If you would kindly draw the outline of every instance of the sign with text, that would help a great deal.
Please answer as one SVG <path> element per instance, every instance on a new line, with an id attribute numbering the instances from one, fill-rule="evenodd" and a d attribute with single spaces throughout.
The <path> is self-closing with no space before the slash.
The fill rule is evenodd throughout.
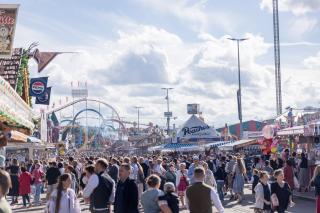
<path id="1" fill-rule="evenodd" d="M 9 82 L 13 89 L 15 89 L 20 65 L 21 59 L 23 53 L 23 49 L 21 48 L 15 48 L 11 57 L 9 58 L 0 58 L 0 76 L 4 78 L 7 82 Z"/>
<path id="2" fill-rule="evenodd" d="M 164 117 L 172 117 L 172 112 L 164 112 Z"/>
<path id="3" fill-rule="evenodd" d="M 17 16 L 19 5 L 13 4 L 0 4 L 0 57 L 10 57 L 12 54 L 12 50 L 13 44 L 16 25 L 17 20 Z"/>
<path id="4" fill-rule="evenodd" d="M 200 105 L 198 104 L 187 104 L 187 113 L 190 114 L 198 114 L 200 111 Z"/>

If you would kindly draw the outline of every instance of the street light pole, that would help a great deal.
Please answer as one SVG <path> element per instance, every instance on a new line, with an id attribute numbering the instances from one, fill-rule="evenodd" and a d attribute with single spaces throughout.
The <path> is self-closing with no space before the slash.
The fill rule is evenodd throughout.
<path id="1" fill-rule="evenodd" d="M 138 117 L 137 128 L 139 133 L 140 127 L 139 129 L 140 121 L 140 109 L 144 108 L 141 106 L 136 106 L 133 108 L 137 109 Z"/>
<path id="2" fill-rule="evenodd" d="M 171 90 L 174 88 L 162 88 L 160 89 L 166 90 L 166 98 L 165 98 L 167 101 L 167 117 L 166 115 L 167 119 L 167 132 L 168 136 L 170 132 L 170 118 L 172 115 L 173 114 L 169 115 L 170 114 L 169 103 L 169 90 Z"/>
<path id="3" fill-rule="evenodd" d="M 239 87 L 237 93 L 238 111 L 238 115 L 240 123 L 240 138 L 241 140 L 243 136 L 243 132 L 242 115 L 242 104 L 241 95 L 242 97 L 241 88 L 241 80 L 240 63 L 240 52 L 239 43 L 243 41 L 248 40 L 248 38 L 244 38 L 240 39 L 236 38 L 227 38 L 230 40 L 235 41 L 237 42 L 237 46 L 238 62 L 238 83 Z"/>

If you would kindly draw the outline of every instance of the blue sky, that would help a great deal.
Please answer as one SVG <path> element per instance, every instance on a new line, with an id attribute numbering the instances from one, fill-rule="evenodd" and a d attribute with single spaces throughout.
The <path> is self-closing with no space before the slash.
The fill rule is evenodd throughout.
<path id="1" fill-rule="evenodd" d="M 243 115 L 245 119 L 266 119 L 275 115 L 275 101 L 273 47 L 273 37 L 271 0 L 206 0 L 132 0 L 124 1 L 76 0 L 62 1 L 36 0 L 8 1 L 1 3 L 20 3 L 20 8 L 15 43 L 16 47 L 25 47 L 35 40 L 40 43 L 39 49 L 43 51 L 79 51 L 79 54 L 58 56 L 41 75 L 50 75 L 50 83 L 53 87 L 54 102 L 69 94 L 71 81 L 88 81 L 90 95 L 99 97 L 110 103 L 127 119 L 134 120 L 136 116 L 131 106 L 141 105 L 145 107 L 141 113 L 143 122 L 152 121 L 161 125 L 166 122 L 162 117 L 165 106 L 164 96 L 160 89 L 163 85 L 176 88 L 172 93 L 172 110 L 178 118 L 177 124 L 181 124 L 186 118 L 186 104 L 196 102 L 200 104 L 207 123 L 221 126 L 226 122 L 230 123 L 237 122 L 237 109 L 235 95 L 237 87 L 236 52 L 236 45 L 226 39 L 231 36 L 251 38 L 241 45 L 241 60 L 243 80 Z M 283 94 L 283 106 L 301 107 L 307 105 L 319 106 L 319 100 L 315 95 L 320 88 L 318 80 L 320 76 L 320 24 L 320 0 L 279 0 L 280 17 L 280 29 Z M 34 63 L 30 63 L 32 77 L 37 75 Z"/>

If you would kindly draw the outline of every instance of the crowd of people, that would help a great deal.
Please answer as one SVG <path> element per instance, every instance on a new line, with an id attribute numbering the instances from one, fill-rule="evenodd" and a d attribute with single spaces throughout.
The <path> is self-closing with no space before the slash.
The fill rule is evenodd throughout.
<path id="1" fill-rule="evenodd" d="M 15 159 L 8 160 L 0 171 L 0 212 L 11 212 L 11 207 L 19 202 L 21 197 L 23 207 L 27 208 L 31 206 L 45 205 L 45 211 L 51 213 L 76 213 L 81 212 L 80 202 L 88 203 L 90 212 L 99 213 L 111 212 L 120 213 L 136 213 L 140 212 L 151 213 L 177 213 L 181 209 L 186 209 L 192 213 L 211 213 L 213 205 L 220 212 L 224 212 L 223 202 L 228 194 L 228 199 L 240 203 L 244 200 L 244 183 L 252 183 L 252 192 L 255 197 L 255 212 L 284 212 L 290 207 L 295 206 L 292 197 L 293 190 L 304 192 L 309 190 L 310 186 L 315 186 L 317 199 L 317 208 L 320 208 L 320 166 L 316 167 L 313 177 L 309 178 L 307 157 L 304 152 L 299 156 L 295 153 L 290 154 L 287 149 L 282 155 L 275 154 L 252 157 L 238 154 L 234 155 L 228 154 L 221 154 L 212 156 L 198 155 L 153 155 L 126 157 L 91 156 L 87 157 L 59 157 L 49 160 L 37 160 L 26 162 L 19 162 Z M 41 197 L 42 193 L 46 193 L 46 200 L 42 201 Z"/>

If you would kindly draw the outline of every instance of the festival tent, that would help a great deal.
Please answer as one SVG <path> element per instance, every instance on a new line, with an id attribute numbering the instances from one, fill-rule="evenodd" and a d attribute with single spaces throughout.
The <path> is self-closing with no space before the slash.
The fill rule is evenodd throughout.
<path id="1" fill-rule="evenodd" d="M 215 129 L 207 124 L 202 120 L 195 115 L 192 115 L 184 124 L 182 128 L 180 130 L 177 135 L 177 142 L 209 142 L 220 141 L 220 137 L 217 133 Z"/>
<path id="2" fill-rule="evenodd" d="M 232 143 L 228 143 L 223 145 L 219 147 L 220 150 L 229 151 L 230 151 L 240 148 L 245 147 L 250 145 L 254 145 L 257 144 L 257 140 L 255 139 L 249 139 L 247 140 L 243 140 L 235 141 Z"/>

